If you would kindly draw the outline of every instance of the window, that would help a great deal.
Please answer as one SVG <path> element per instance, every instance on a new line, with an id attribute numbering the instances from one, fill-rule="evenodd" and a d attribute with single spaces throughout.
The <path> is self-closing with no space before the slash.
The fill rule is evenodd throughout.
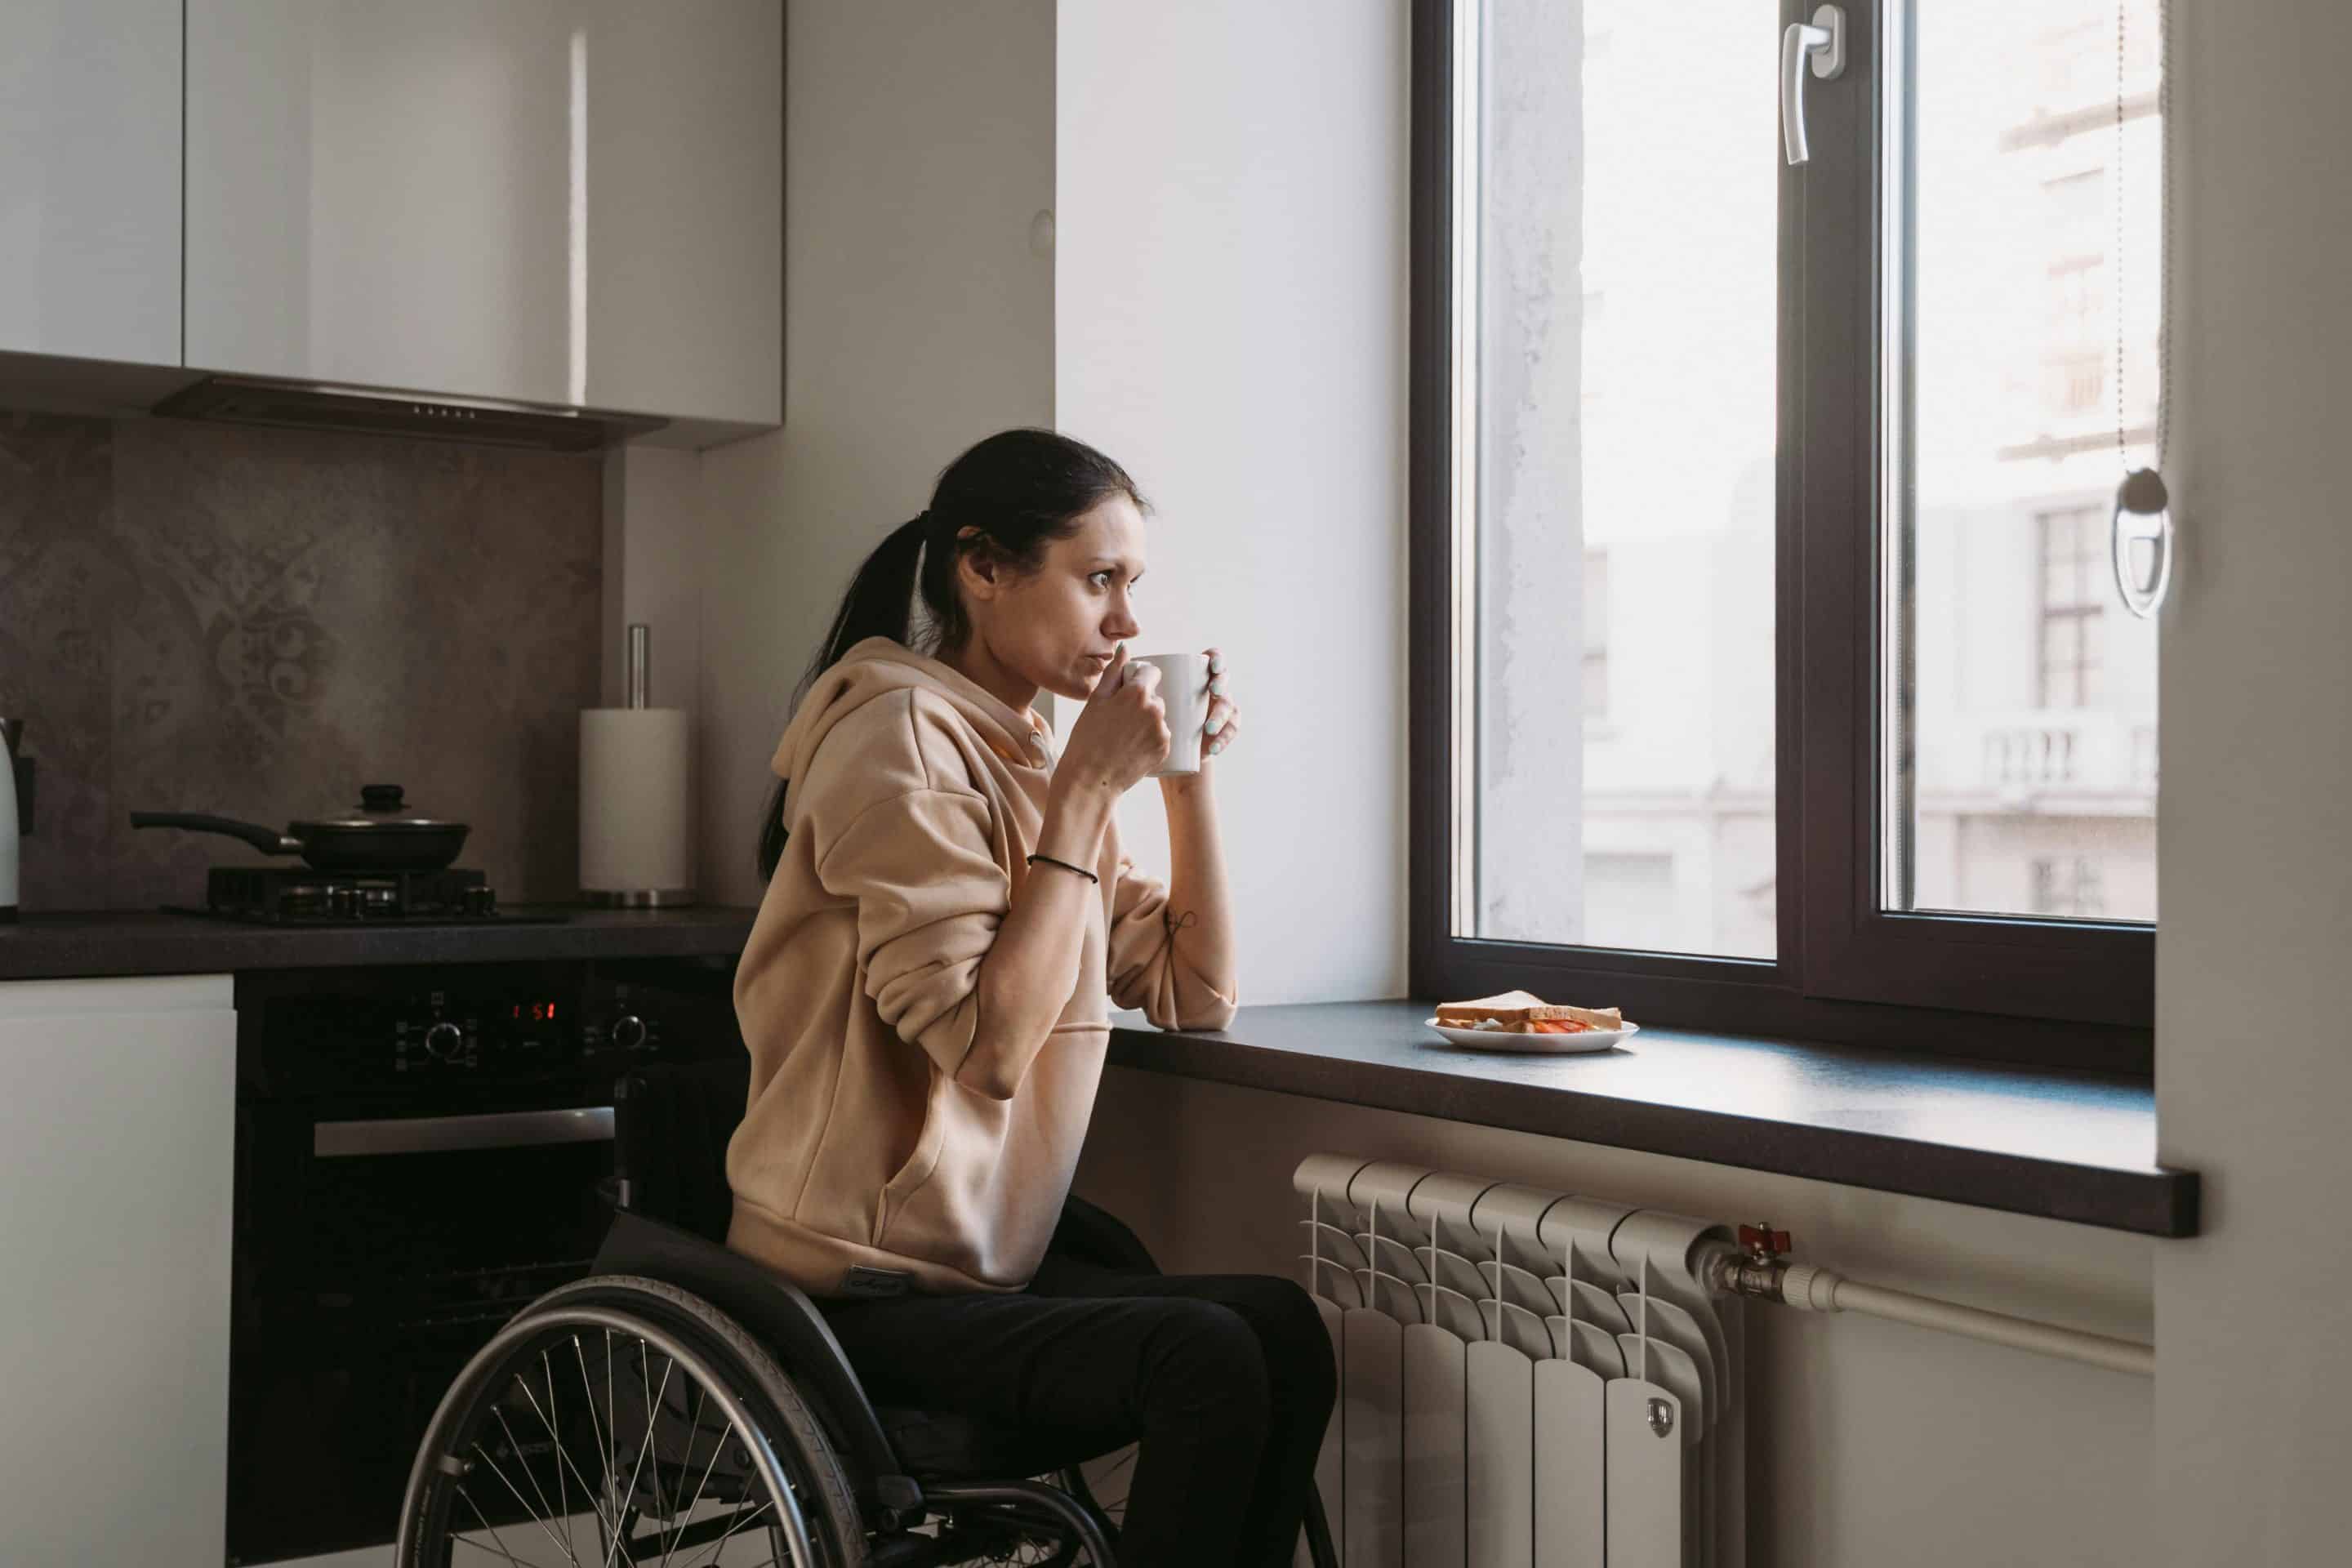
<path id="1" fill-rule="evenodd" d="M 1675 862 L 1671 854 L 1588 852 L 1583 862 L 1587 921 L 1620 932 L 1630 943 L 1666 946 L 1683 923 L 1675 880 Z"/>
<path id="2" fill-rule="evenodd" d="M 1609 717 L 1609 641 L 1607 552 L 1589 550 L 1584 554 L 1581 593 L 1582 605 L 1582 717 L 1588 727 Z"/>
<path id="3" fill-rule="evenodd" d="M 2105 256 L 2068 255 L 2053 261 L 2046 271 L 2050 304 L 2044 363 L 2046 366 L 2043 413 L 2063 422 L 2102 408 L 2112 349 L 2100 342 L 2108 322 L 2105 304 Z"/>
<path id="4" fill-rule="evenodd" d="M 1777 932 L 1736 895 L 1774 861 L 1773 525 L 1776 193 L 1741 152 L 1774 133 L 1774 86 L 1748 68 L 1754 29 L 1726 28 L 1715 9 L 1591 0 L 1583 5 L 1497 5 L 1477 66 L 1488 100 L 1513 107 L 1479 118 L 1480 210 L 1461 229 L 1465 366 L 1476 394 L 1465 400 L 1460 535 L 1463 815 L 1455 928 L 1485 940 L 1770 956 Z M 1586 882 L 1598 855 L 1685 867 L 1670 898 L 1651 888 L 1626 899 Z M 1682 216 L 1709 213 L 1708 243 L 1695 247 Z"/>
<path id="5" fill-rule="evenodd" d="M 2155 775 L 2154 628 L 2107 612 L 2109 497 L 2124 466 L 2147 463 L 2154 432 L 2160 128 L 2157 0 L 2127 0 L 2120 138 L 2113 0 L 2052 0 L 2019 28 L 1915 0 L 1849 2 L 1844 78 L 1806 84 L 1812 163 L 1790 169 L 1777 157 L 1779 31 L 1811 7 L 1623 0 L 1415 0 L 1413 170 L 1412 989 L 1424 995 L 1523 986 L 1684 1022 L 2145 1070 L 2152 996 Z"/>
<path id="6" fill-rule="evenodd" d="M 2082 710 L 2096 704 L 2106 594 L 2099 573 L 2105 564 L 2100 550 L 2107 517 L 2093 507 L 2042 513 L 2038 516 L 2041 610 L 2037 684 L 2040 708 Z"/>
<path id="7" fill-rule="evenodd" d="M 2095 915 L 2103 911 L 2099 868 L 2096 863 L 2077 856 L 2062 860 L 2044 856 L 2032 861 L 2032 905 L 2034 912 L 2053 915 L 2079 916 Z"/>
<path id="8" fill-rule="evenodd" d="M 2101 164 L 2050 175 L 2042 184 L 2045 225 L 2052 233 L 2070 238 L 2077 237 L 2097 237 L 2108 216 L 2105 167 Z"/>

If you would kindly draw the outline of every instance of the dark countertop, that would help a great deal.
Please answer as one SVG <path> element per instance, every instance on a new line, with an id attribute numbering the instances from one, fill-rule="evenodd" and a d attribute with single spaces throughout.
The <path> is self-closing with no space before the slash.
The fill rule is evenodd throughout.
<path id="1" fill-rule="evenodd" d="M 1811 1043 L 1654 1027 L 1604 1054 L 1553 1056 L 1455 1048 L 1423 1026 L 1428 1003 L 1388 1001 L 1242 1008 L 1226 1031 L 1160 1033 L 1135 1013 L 1116 1014 L 1110 1058 L 1115 1065 L 2165 1237 L 2197 1234 L 2199 1176 L 2157 1165 L 2153 1087 L 2145 1079 L 1993 1065 Z M 757 912 L 749 907 L 704 906 L 671 910 L 624 910 L 513 905 L 521 913 L 566 912 L 562 923 L 290 928 L 231 923 L 158 911 L 39 912 L 0 927 L 0 980 L 227 973 L 345 965 L 735 956 Z"/>
<path id="2" fill-rule="evenodd" d="M 1226 1031 L 1160 1033 L 1134 1013 L 1117 1013 L 1109 1060 L 1115 1065 L 1915 1195 L 2162 1237 L 2197 1234 L 2199 1176 L 2157 1165 L 2153 1085 L 2142 1079 L 1655 1027 L 1605 1053 L 1550 1056 L 1456 1048 L 1423 1026 L 1430 1004 L 1387 1001 L 1241 1008 Z"/>
<path id="3" fill-rule="evenodd" d="M 568 913 L 562 923 L 283 927 L 235 923 L 156 910 L 26 912 L 15 923 L 0 924 L 0 980 L 222 973 L 326 966 L 543 960 L 734 956 L 745 942 L 756 911 L 752 908 L 709 905 L 671 910 L 612 910 L 555 905 L 514 905 L 519 914 Z"/>

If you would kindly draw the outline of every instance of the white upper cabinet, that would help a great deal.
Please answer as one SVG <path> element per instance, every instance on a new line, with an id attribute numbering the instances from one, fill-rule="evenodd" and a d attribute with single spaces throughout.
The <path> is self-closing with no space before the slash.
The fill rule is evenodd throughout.
<path id="1" fill-rule="evenodd" d="M 782 420 L 782 0 L 186 0 L 186 363 L 192 368 L 772 426 Z"/>
<path id="2" fill-rule="evenodd" d="M 175 366 L 181 360 L 181 0 L 7 0 L 0 7 L 0 350 Z"/>

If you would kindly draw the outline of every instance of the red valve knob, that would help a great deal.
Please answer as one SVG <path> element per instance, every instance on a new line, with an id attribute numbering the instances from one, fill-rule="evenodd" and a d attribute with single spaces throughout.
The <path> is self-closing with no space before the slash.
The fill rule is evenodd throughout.
<path id="1" fill-rule="evenodd" d="M 1755 1225 L 1740 1225 L 1737 1232 L 1739 1246 L 1760 1260 L 1774 1258 L 1790 1250 L 1791 1241 L 1789 1232 L 1770 1227 L 1769 1222 L 1760 1222 Z"/>

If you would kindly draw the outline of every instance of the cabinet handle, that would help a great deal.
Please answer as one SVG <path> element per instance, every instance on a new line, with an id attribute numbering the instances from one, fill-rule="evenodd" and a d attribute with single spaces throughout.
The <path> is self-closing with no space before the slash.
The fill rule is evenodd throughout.
<path id="1" fill-rule="evenodd" d="M 613 1107 L 597 1107 L 442 1117 L 324 1121 L 314 1124 L 313 1156 L 322 1158 L 499 1149 L 611 1141 L 614 1137 Z"/>
<path id="2" fill-rule="evenodd" d="M 1845 62 L 1845 23 L 1843 6 L 1825 3 L 1815 9 L 1811 24 L 1790 23 L 1783 33 L 1780 64 L 1780 109 L 1787 161 L 1792 166 L 1809 162 L 1810 154 L 1805 125 L 1803 84 L 1805 61 L 1810 58 L 1812 76 L 1831 80 L 1842 74 Z"/>

